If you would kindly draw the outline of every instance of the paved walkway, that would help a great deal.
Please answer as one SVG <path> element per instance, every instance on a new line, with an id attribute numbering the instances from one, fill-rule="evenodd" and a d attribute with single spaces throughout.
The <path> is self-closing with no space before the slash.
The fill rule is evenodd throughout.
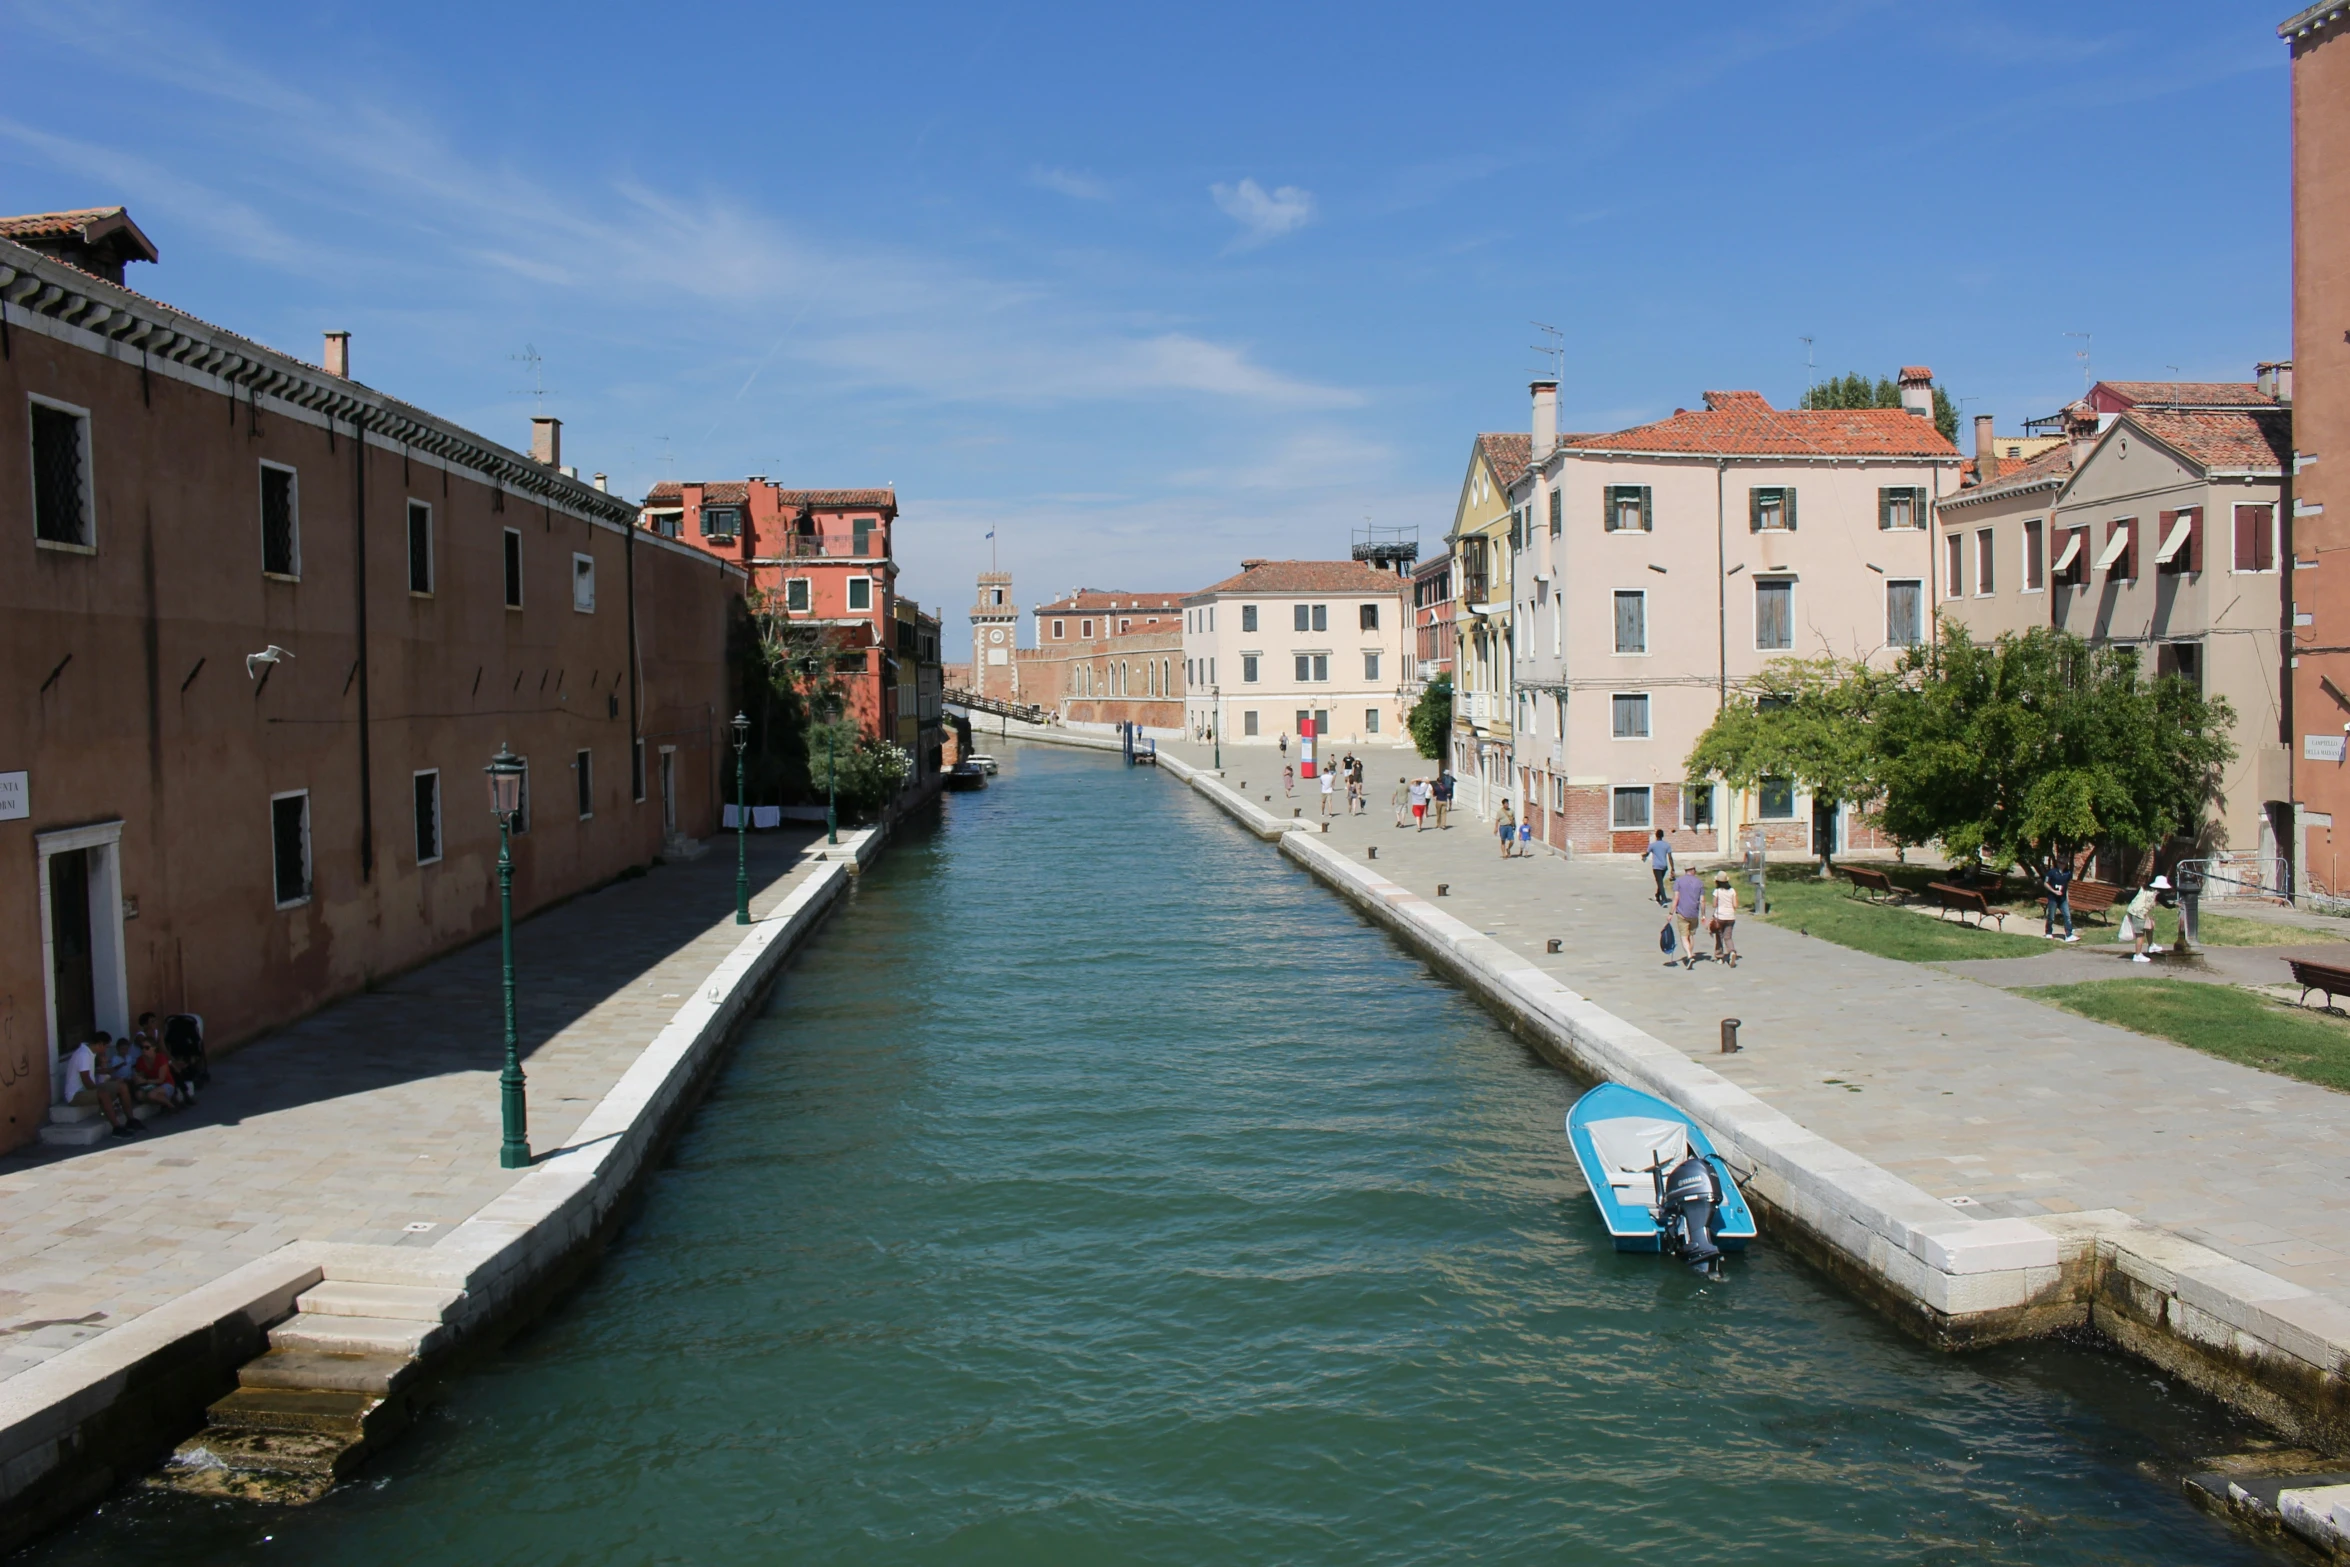
<path id="1" fill-rule="evenodd" d="M 296 1239 L 426 1246 L 506 1190 L 523 1172 L 499 1168 L 500 966 L 494 935 L 215 1061 L 211 1088 L 196 1109 L 150 1122 L 148 1135 L 72 1150 L 34 1148 L 0 1160 L 0 1381 Z M 523 922 L 515 936 L 532 1148 L 542 1156 L 556 1149 L 676 1011 L 685 994 L 741 940 L 733 920 L 735 859 L 729 843 L 691 863 L 661 866 Z M 805 873 L 822 832 L 791 828 L 754 837 L 751 856 L 754 914 L 772 908 Z"/>
<path id="2" fill-rule="evenodd" d="M 1376 844 L 1379 872 L 1427 897 L 1449 882 L 1444 908 L 1525 955 L 1600 1005 L 1684 1050 L 1812 1128 L 1936 1195 L 1990 1216 L 2115 1208 L 2350 1304 L 2350 1097 L 2064 1013 L 1994 986 L 2162 972 L 2079 949 L 2005 961 L 2034 970 L 1984 983 L 1940 967 L 1880 959 L 1750 918 L 1740 922 L 1741 965 L 1668 966 L 1660 955 L 1652 881 L 1636 864 L 1548 855 L 1503 861 L 1488 827 L 1462 812 L 1446 832 L 1396 830 L 1387 801 L 1397 775 L 1427 768 L 1407 751 L 1367 752 L 1370 814 L 1333 823 L 1328 840 L 1355 856 Z M 1251 751 L 1227 754 L 1226 778 L 1281 803 L 1280 758 Z M 2233 950 L 2227 964 L 2283 969 L 2275 949 Z M 1722 1017 L 1743 1019 L 1741 1055 L 1717 1053 Z M 1204 746 L 1163 747 L 1206 766 Z M 1291 804 L 1319 814 L 1303 783 Z M 2343 961 L 2350 947 L 2316 947 Z"/>

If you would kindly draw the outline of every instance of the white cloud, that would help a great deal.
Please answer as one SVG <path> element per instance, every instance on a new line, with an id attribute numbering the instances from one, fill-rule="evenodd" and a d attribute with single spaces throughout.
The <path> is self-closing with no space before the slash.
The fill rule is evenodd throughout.
<path id="1" fill-rule="evenodd" d="M 1242 226 L 1242 233 L 1233 241 L 1232 249 L 1252 248 L 1291 233 L 1305 226 L 1316 215 L 1313 194 L 1297 186 L 1282 186 L 1269 193 L 1252 178 L 1243 178 L 1237 185 L 1215 184 L 1210 192 L 1218 207 Z"/>
<path id="2" fill-rule="evenodd" d="M 1080 200 L 1103 201 L 1110 199 L 1111 191 L 1108 183 L 1090 174 L 1058 167 L 1037 166 L 1031 169 L 1029 177 L 1031 184 Z"/>

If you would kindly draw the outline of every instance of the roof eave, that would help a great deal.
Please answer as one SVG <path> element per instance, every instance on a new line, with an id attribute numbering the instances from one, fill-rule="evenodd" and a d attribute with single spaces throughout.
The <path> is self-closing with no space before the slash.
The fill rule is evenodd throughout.
<path id="1" fill-rule="evenodd" d="M 2279 38 L 2289 40 L 2318 28 L 2350 9 L 2350 0 L 2320 0 L 2320 3 L 2310 5 L 2276 27 Z"/>

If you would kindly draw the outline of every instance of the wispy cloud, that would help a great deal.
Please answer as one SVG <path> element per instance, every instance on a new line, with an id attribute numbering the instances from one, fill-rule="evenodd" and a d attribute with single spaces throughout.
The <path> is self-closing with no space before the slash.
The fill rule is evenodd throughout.
<path id="1" fill-rule="evenodd" d="M 1250 249 L 1299 230 L 1316 216 L 1313 194 L 1297 186 L 1282 186 L 1269 193 L 1252 178 L 1244 178 L 1236 184 L 1214 184 L 1210 192 L 1217 206 L 1242 227 L 1229 249 Z"/>
<path id="2" fill-rule="evenodd" d="M 1107 182 L 1091 174 L 1059 167 L 1040 166 L 1032 167 L 1029 176 L 1030 183 L 1075 199 L 1094 201 L 1108 201 L 1112 193 Z"/>

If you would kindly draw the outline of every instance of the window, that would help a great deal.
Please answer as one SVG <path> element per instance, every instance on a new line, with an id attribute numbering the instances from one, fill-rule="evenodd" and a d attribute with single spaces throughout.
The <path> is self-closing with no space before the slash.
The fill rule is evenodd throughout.
<path id="1" fill-rule="evenodd" d="M 1550 534 L 1554 537 L 1563 535 L 1563 492 L 1555 488 L 1550 491 L 1548 502 Z"/>
<path id="2" fill-rule="evenodd" d="M 310 852 L 309 792 L 295 791 L 270 798 L 273 854 L 273 876 L 276 907 L 283 909 L 309 901 L 312 889 L 312 870 Z"/>
<path id="3" fill-rule="evenodd" d="M 1259 732 L 1258 723 L 1258 712 L 1254 710 L 1244 710 L 1242 715 L 1243 721 L 1243 735 L 1255 737 Z"/>
<path id="4" fill-rule="evenodd" d="M 1603 487 L 1603 518 L 1606 531 L 1653 531 L 1652 492 L 1650 486 L 1611 485 Z"/>
<path id="5" fill-rule="evenodd" d="M 2023 588 L 2024 592 L 2039 592 L 2045 589 L 2045 549 L 2044 524 L 2041 519 L 2027 519 L 2022 526 L 2022 555 Z"/>
<path id="6" fill-rule="evenodd" d="M 1976 548 L 1976 575 L 1975 592 L 1977 596 L 1988 596 L 1995 592 L 1995 531 L 1987 528 L 1978 530 L 1975 536 Z"/>
<path id="7" fill-rule="evenodd" d="M 1310 607 L 1301 603 L 1293 606 L 1293 630 L 1299 632 L 1309 631 L 1310 627 Z"/>
<path id="8" fill-rule="evenodd" d="M 1376 708 L 1366 709 L 1365 724 L 1365 734 L 1378 734 L 1380 730 L 1380 711 Z"/>
<path id="9" fill-rule="evenodd" d="M 1750 531 L 1793 531 L 1796 527 L 1796 490 L 1792 487 L 1756 487 L 1749 490 L 1750 514 Z"/>
<path id="10" fill-rule="evenodd" d="M 1922 487 L 1881 487 L 1878 492 L 1879 498 L 1880 526 L 1881 530 L 1898 530 L 1921 529 L 1925 526 L 1926 492 Z"/>
<path id="11" fill-rule="evenodd" d="M 1682 812 L 1682 823 L 1685 828 L 1711 830 L 1715 825 L 1715 789 L 1709 781 L 1693 780 L 1685 784 L 1681 792 Z"/>
<path id="12" fill-rule="evenodd" d="M 1764 820 L 1792 820 L 1794 816 L 1794 792 L 1791 780 L 1780 778 L 1764 778 L 1759 781 L 1757 789 L 1758 817 Z"/>
<path id="13" fill-rule="evenodd" d="M 1963 535 L 1953 532 L 1945 537 L 1945 583 L 1944 596 L 1949 599 L 1965 596 Z"/>
<path id="14" fill-rule="evenodd" d="M 2182 574 L 2200 572 L 2202 568 L 2201 507 L 2160 513 L 2153 540 L 2156 545 L 2154 563 L 2158 574 Z"/>
<path id="15" fill-rule="evenodd" d="M 507 608 L 518 610 L 523 607 L 522 537 L 518 529 L 508 528 L 503 531 L 504 603 Z"/>
<path id="16" fill-rule="evenodd" d="M 1066 633 L 1065 628 L 1066 624 L 1064 620 L 1057 619 L 1051 622 L 1051 635 L 1055 640 L 1064 639 Z"/>
<path id="17" fill-rule="evenodd" d="M 1241 658 L 1243 683 L 1256 683 L 1259 678 L 1259 655 L 1245 654 Z"/>
<path id="18" fill-rule="evenodd" d="M 2105 572 L 2108 580 L 2134 580 L 2136 576 L 2135 518 L 2123 518 L 2109 522 L 2105 546 L 2095 561 L 2096 569 Z"/>
<path id="19" fill-rule="evenodd" d="M 1093 636 L 1093 622 L 1089 619 L 1081 621 L 1080 634 L 1081 639 L 1090 640 Z"/>
<path id="20" fill-rule="evenodd" d="M 1366 682 L 1377 682 L 1380 678 L 1380 654 L 1376 652 L 1367 652 L 1363 655 L 1364 663 L 1364 678 Z"/>
<path id="21" fill-rule="evenodd" d="M 787 578 L 784 585 L 785 595 L 784 607 L 787 613 L 809 613 L 812 603 L 812 578 Z"/>
<path id="22" fill-rule="evenodd" d="M 1614 593 L 1615 652 L 1619 654 L 1646 654 L 1647 650 L 1645 607 L 1645 590 L 1621 590 Z"/>
<path id="23" fill-rule="evenodd" d="M 592 753 L 584 748 L 576 753 L 574 766 L 576 781 L 578 814 L 582 821 L 593 817 Z"/>
<path id="24" fill-rule="evenodd" d="M 416 863 L 421 866 L 437 863 L 443 856 L 439 773 L 435 769 L 414 772 L 413 784 Z"/>
<path id="25" fill-rule="evenodd" d="M 868 556 L 871 552 L 871 536 L 876 521 L 871 518 L 857 518 L 852 521 L 853 543 L 854 556 L 861 558 Z"/>
<path id="26" fill-rule="evenodd" d="M 1611 826 L 1619 830 L 1645 830 L 1651 825 L 1651 788 L 1644 786 L 1634 787 L 1617 787 L 1612 790 L 1611 811 Z"/>
<path id="27" fill-rule="evenodd" d="M 30 403 L 35 540 L 49 544 L 89 549 L 94 543 L 88 413 L 84 410 L 34 397 Z"/>
<path id="28" fill-rule="evenodd" d="M 1258 631 L 1258 607 L 1251 604 L 1241 606 L 1241 630 L 1245 633 Z"/>
<path id="29" fill-rule="evenodd" d="M 1893 579 L 1886 583 L 1887 623 L 1886 639 L 1889 645 L 1907 647 L 1922 643 L 1922 615 L 1923 583 L 1915 579 Z"/>
<path id="30" fill-rule="evenodd" d="M 2052 567 L 2054 579 L 2060 586 L 2080 586 L 2085 585 L 2088 549 L 2088 529 L 2084 526 L 2064 529 L 2064 545 Z"/>
<path id="31" fill-rule="evenodd" d="M 1118 634 L 1123 636 L 1131 633 L 1131 619 L 1121 618 L 1118 624 Z"/>
<path id="32" fill-rule="evenodd" d="M 573 565 L 573 601 L 575 612 L 593 613 L 595 609 L 595 561 L 591 555 L 575 552 L 572 557 Z"/>
<path id="33" fill-rule="evenodd" d="M 632 800 L 641 804 L 646 798 L 646 755 L 645 742 L 641 737 L 633 740 L 631 768 Z"/>
<path id="34" fill-rule="evenodd" d="M 298 500 L 295 470 L 265 461 L 260 466 L 263 572 L 268 575 L 290 578 L 299 577 Z"/>
<path id="35" fill-rule="evenodd" d="M 1566 783 L 1564 775 L 1550 774 L 1550 806 L 1553 811 L 1563 813 L 1566 809 Z"/>
<path id="36" fill-rule="evenodd" d="M 1792 603 L 1794 583 L 1791 579 L 1760 579 L 1755 582 L 1755 648 L 1765 651 L 1792 650 Z"/>
<path id="37" fill-rule="evenodd" d="M 852 577 L 847 580 L 847 607 L 853 611 L 869 611 L 872 607 L 872 579 L 868 577 Z"/>
<path id="38" fill-rule="evenodd" d="M 429 596 L 433 593 L 433 556 L 430 505 L 411 499 L 407 504 L 407 533 L 408 589 L 412 595 Z"/>
<path id="39" fill-rule="evenodd" d="M 2234 570 L 2238 572 L 2264 572 L 2276 569 L 2275 509 L 2271 504 L 2236 505 L 2234 512 Z"/>
<path id="40" fill-rule="evenodd" d="M 1359 609 L 1359 630 L 1374 631 L 1379 629 L 1380 619 L 1379 606 L 1376 602 L 1362 604 Z"/>
<path id="41" fill-rule="evenodd" d="M 1299 683 L 1324 682 L 1328 680 L 1328 655 L 1320 654 L 1311 655 L 1299 654 L 1295 657 L 1296 679 Z"/>
<path id="42" fill-rule="evenodd" d="M 1611 699 L 1613 725 L 1612 734 L 1615 739 L 1645 739 L 1650 737 L 1650 698 L 1645 694 L 1615 694 Z"/>
<path id="43" fill-rule="evenodd" d="M 702 535 L 715 540 L 728 540 L 735 537 L 739 529 L 739 513 L 735 508 L 703 506 L 700 513 Z"/>

